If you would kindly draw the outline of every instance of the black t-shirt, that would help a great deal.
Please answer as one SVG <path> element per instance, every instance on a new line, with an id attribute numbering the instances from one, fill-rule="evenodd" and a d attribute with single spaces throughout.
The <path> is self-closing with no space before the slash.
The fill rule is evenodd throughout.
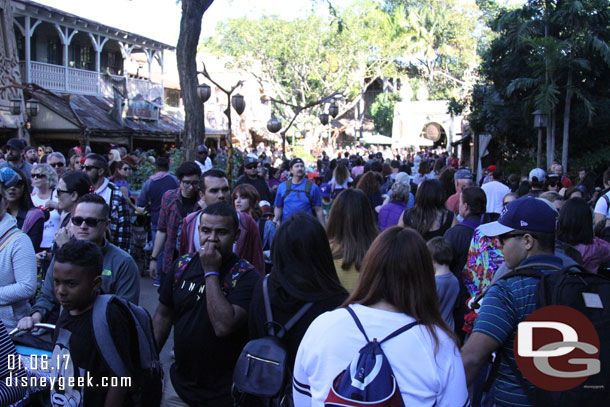
<path id="1" fill-rule="evenodd" d="M 104 406 L 106 396 L 112 382 L 110 380 L 114 375 L 103 359 L 96 344 L 93 331 L 92 309 L 74 317 L 66 311 L 62 312 L 57 322 L 54 337 L 55 346 L 50 363 L 58 368 L 54 377 L 65 377 L 65 386 L 63 391 L 58 385 L 58 381 L 51 393 L 51 406 L 57 406 L 72 405 L 70 406 L 100 407 Z M 111 302 L 107 313 L 109 320 L 110 331 L 117 349 L 128 371 L 134 372 L 138 353 L 136 332 L 130 318 L 120 306 Z M 84 377 L 85 387 L 78 387 L 77 377 Z M 132 405 L 130 398 L 126 396 L 123 406 L 127 407 Z M 70 387 L 68 377 L 75 377 L 74 387 Z M 92 377 L 92 381 L 87 385 L 87 377 Z M 101 378 L 108 378 L 106 384 Z M 132 386 L 135 387 L 134 380 L 132 376 Z"/>
<path id="2" fill-rule="evenodd" d="M 244 184 L 249 184 L 255 187 L 259 194 L 260 200 L 265 200 L 269 202 L 272 202 L 271 198 L 271 194 L 267 182 L 263 179 L 258 177 L 254 179 L 249 178 L 248 176 L 244 174 L 237 180 L 236 185 Z"/>
<path id="3" fill-rule="evenodd" d="M 347 292 L 334 297 L 313 302 L 312 306 L 308 310 L 286 334 L 285 339 L 289 353 L 288 358 L 291 368 L 293 368 L 296 355 L 300 343 L 310 324 L 322 313 L 333 310 L 340 306 L 347 297 Z M 274 321 L 283 325 L 287 323 L 299 310 L 306 302 L 294 298 L 281 287 L 276 286 L 276 284 L 273 280 L 269 279 L 268 286 L 273 319 Z M 268 335 L 265 325 L 267 320 L 265 310 L 262 286 L 263 279 L 260 279 L 254 289 L 249 315 L 249 329 L 250 339 L 257 339 Z"/>
<path id="4" fill-rule="evenodd" d="M 192 212 L 194 208 L 197 203 L 198 199 L 197 195 L 192 198 L 186 198 L 183 196 L 181 197 L 182 201 L 182 206 L 185 214 L 188 214 Z"/>
<path id="5" fill-rule="evenodd" d="M 175 282 L 175 273 L 183 258 L 179 258 L 173 263 L 172 271 L 161 285 L 159 302 L 173 310 L 175 363 L 171 367 L 170 373 L 173 386 L 179 396 L 190 405 L 230 405 L 231 395 L 232 375 L 236 361 L 248 338 L 247 325 L 227 336 L 219 338 L 215 334 L 207 313 L 204 272 L 198 256 L 194 256 L 188 263 L 179 280 Z M 254 267 L 246 261 L 233 255 L 221 265 L 221 279 L 226 298 L 232 304 L 239 306 L 245 310 L 249 309 L 253 288 L 260 276 Z M 243 270 L 238 274 L 237 269 Z"/>

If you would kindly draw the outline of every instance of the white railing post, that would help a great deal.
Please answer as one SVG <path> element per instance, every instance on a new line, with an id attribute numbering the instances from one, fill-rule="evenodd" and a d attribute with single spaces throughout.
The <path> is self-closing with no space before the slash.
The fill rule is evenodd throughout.
<path id="1" fill-rule="evenodd" d="M 31 74 L 30 70 L 31 70 L 30 64 L 31 58 L 31 33 L 30 29 L 31 21 L 29 16 L 26 16 L 25 19 L 25 75 L 24 82 L 27 83 L 31 82 Z"/>

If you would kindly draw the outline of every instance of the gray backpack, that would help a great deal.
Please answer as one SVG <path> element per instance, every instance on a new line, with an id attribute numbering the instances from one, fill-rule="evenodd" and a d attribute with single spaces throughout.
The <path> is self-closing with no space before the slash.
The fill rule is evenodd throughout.
<path id="1" fill-rule="evenodd" d="M 115 344 L 112 338 L 107 316 L 108 308 L 111 301 L 122 307 L 130 317 L 137 333 L 139 366 L 136 366 L 138 370 L 132 378 L 132 387 L 135 391 L 130 392 L 134 406 L 150 407 L 156 407 L 160 405 L 163 386 L 163 370 L 159 358 L 153 333 L 151 317 L 145 309 L 122 298 L 114 295 L 98 295 L 94 303 L 92 316 L 94 336 L 98 350 L 107 365 L 116 377 L 128 377 L 132 376 L 126 367 L 118 352 Z"/>

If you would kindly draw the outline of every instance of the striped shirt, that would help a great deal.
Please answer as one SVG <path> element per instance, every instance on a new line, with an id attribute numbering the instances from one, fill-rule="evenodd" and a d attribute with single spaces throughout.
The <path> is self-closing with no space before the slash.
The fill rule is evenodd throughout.
<path id="1" fill-rule="evenodd" d="M 527 398 L 525 389 L 521 387 L 519 378 L 514 375 L 510 364 L 517 369 L 513 351 L 514 342 L 517 325 L 536 309 L 536 290 L 539 280 L 531 277 L 515 277 L 505 280 L 500 280 L 491 287 L 483 299 L 481 308 L 477 318 L 473 332 L 480 332 L 493 338 L 502 344 L 503 354 L 494 384 L 496 395 L 496 407 L 531 406 Z M 540 255 L 527 258 L 519 265 L 535 264 L 549 264 L 562 268 L 562 262 L 559 257 L 547 255 Z M 555 269 L 536 268 L 546 273 L 556 272 Z M 530 385 L 528 392 L 532 393 L 534 386 Z"/>
<path id="2" fill-rule="evenodd" d="M 10 338 L 3 323 L 0 320 L 0 406 L 7 406 L 24 398 L 26 394 L 27 387 L 25 387 L 13 382 L 18 381 L 25 376 L 25 371 L 18 362 L 19 359 L 13 342 Z M 9 355 L 15 355 L 15 362 L 9 366 Z"/>

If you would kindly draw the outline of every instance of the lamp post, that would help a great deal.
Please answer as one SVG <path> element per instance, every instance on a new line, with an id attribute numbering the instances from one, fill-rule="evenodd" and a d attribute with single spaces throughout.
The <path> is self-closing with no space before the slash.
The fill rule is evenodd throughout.
<path id="1" fill-rule="evenodd" d="M 295 112 L 293 117 L 286 128 L 281 132 L 282 140 L 282 147 L 283 159 L 286 160 L 286 136 L 287 132 L 292 125 L 299 114 L 303 111 L 310 108 L 326 102 L 333 99 L 335 96 L 340 95 L 340 92 L 335 92 L 328 96 L 310 103 L 304 106 L 300 106 L 291 104 L 283 101 L 271 98 L 270 99 L 272 102 L 288 106 L 294 108 Z M 279 120 L 274 117 L 272 117 L 267 124 L 268 130 L 273 133 L 277 133 L 281 128 L 281 121 L 278 126 L 276 122 L 272 122 L 275 118 L 279 123 Z M 328 124 L 328 113 L 324 113 L 319 117 L 322 122 L 322 115 L 326 115 L 326 119 Z M 273 127 L 269 125 L 273 123 Z M 338 106 L 337 108 L 337 115 L 338 113 Z"/>
<path id="2" fill-rule="evenodd" d="M 224 112 L 228 119 L 228 131 L 226 141 L 228 146 L 227 165 L 227 178 L 230 186 L 232 181 L 232 158 L 233 154 L 232 137 L 232 130 L 231 107 L 234 108 L 238 115 L 240 115 L 244 112 L 246 105 L 244 97 L 242 95 L 238 94 L 233 95 L 233 92 L 243 85 L 242 79 L 229 89 L 226 89 L 211 78 L 204 64 L 203 65 L 203 70 L 196 73 L 202 75 L 224 93 L 227 95 L 227 107 Z M 204 84 L 198 87 L 198 93 L 203 102 L 207 101 L 211 94 L 211 89 L 208 85 Z"/>
<path id="3" fill-rule="evenodd" d="M 538 168 L 542 168 L 542 161 L 543 139 L 543 128 L 546 128 L 548 124 L 548 116 L 540 111 L 541 110 L 537 110 L 532 113 L 534 117 L 534 126 L 538 131 L 538 136 L 537 157 L 536 164 Z"/>

